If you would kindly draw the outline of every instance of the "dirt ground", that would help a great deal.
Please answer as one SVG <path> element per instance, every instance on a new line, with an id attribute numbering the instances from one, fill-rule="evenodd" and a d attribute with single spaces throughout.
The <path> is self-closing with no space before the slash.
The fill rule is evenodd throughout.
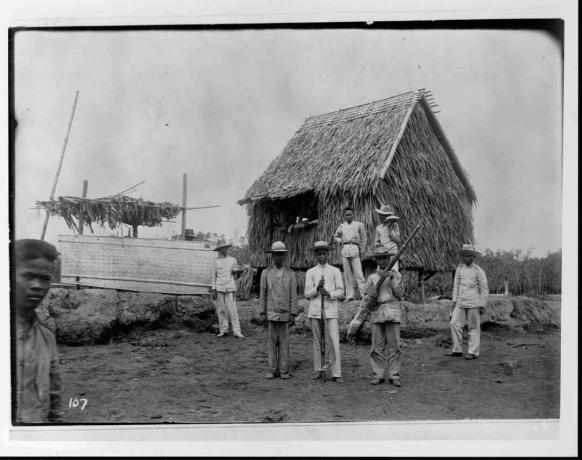
<path id="1" fill-rule="evenodd" d="M 369 346 L 341 344 L 343 385 L 312 380 L 312 337 L 299 334 L 291 334 L 291 380 L 267 380 L 266 329 L 243 320 L 244 340 L 230 336 L 220 339 L 209 333 L 199 333 L 177 326 L 131 334 L 120 341 L 106 345 L 79 347 L 59 346 L 63 381 L 64 423 L 226 423 L 433 420 L 559 418 L 560 338 L 559 330 L 539 327 L 522 332 L 501 327 L 485 328 L 482 332 L 481 358 L 472 361 L 444 356 L 446 349 L 435 345 L 446 337 L 446 331 L 439 335 L 419 338 L 404 338 L 401 388 L 386 384 L 370 386 Z M 500 362 L 519 359 L 521 365 L 508 376 Z M 252 302 L 239 302 L 239 310 L 244 310 Z"/>

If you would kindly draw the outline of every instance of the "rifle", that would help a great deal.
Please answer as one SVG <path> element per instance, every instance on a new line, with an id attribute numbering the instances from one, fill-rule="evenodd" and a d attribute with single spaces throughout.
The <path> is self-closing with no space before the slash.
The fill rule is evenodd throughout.
<path id="1" fill-rule="evenodd" d="M 326 371 L 325 358 L 326 354 L 325 345 L 325 320 L 324 301 L 324 297 L 323 293 L 320 293 L 321 301 L 321 308 L 320 331 L 320 342 L 321 364 L 321 377 L 324 383 L 326 382 Z M 324 280 L 323 274 L 321 280 Z"/>

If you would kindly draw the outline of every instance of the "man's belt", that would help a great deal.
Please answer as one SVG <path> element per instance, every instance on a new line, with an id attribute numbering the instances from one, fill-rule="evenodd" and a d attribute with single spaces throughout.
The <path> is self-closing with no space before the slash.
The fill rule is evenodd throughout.
<path id="1" fill-rule="evenodd" d="M 398 299 L 396 298 L 392 298 L 392 299 L 381 301 L 381 302 L 379 301 L 377 305 L 381 305 L 393 302 L 398 302 Z"/>

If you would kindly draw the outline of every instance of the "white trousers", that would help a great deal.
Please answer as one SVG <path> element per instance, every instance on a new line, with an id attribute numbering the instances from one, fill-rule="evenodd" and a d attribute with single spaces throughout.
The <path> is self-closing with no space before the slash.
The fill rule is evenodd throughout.
<path id="1" fill-rule="evenodd" d="M 233 333 L 240 334 L 241 332 L 235 298 L 235 292 L 216 292 L 217 298 L 217 314 L 219 326 L 219 331 L 222 333 L 227 333 L 229 326 L 229 317 L 232 327 Z"/>
<path id="2" fill-rule="evenodd" d="M 360 258 L 356 256 L 357 257 L 342 257 L 345 280 L 346 298 L 354 298 L 354 284 L 357 284 L 361 296 L 363 296 L 364 289 L 366 285 L 365 279 L 363 274 L 361 262 Z"/>
<path id="3" fill-rule="evenodd" d="M 480 339 L 480 317 L 479 308 L 463 308 L 456 306 L 453 311 L 450 324 L 453 346 L 452 352 L 459 353 L 463 353 L 463 327 L 467 324 L 469 332 L 469 336 L 468 353 L 479 357 Z"/>
<path id="4" fill-rule="evenodd" d="M 326 319 L 325 322 L 326 348 L 326 355 L 329 356 L 329 362 L 331 362 L 331 369 L 332 377 L 341 377 L 341 360 L 340 351 L 339 328 L 338 318 Z M 316 318 L 311 318 L 311 325 L 313 340 L 314 362 L 314 371 L 321 371 L 321 367 L 320 330 L 320 319 Z M 331 343 L 331 347 L 327 346 L 330 341 Z"/>

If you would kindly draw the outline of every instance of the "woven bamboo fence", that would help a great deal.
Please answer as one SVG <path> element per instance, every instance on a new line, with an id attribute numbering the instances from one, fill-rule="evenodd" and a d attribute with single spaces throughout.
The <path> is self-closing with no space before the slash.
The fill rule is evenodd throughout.
<path id="1" fill-rule="evenodd" d="M 61 282 L 83 286 L 133 291 L 189 295 L 208 294 L 211 284 L 212 264 L 217 254 L 212 250 L 199 243 L 173 240 L 145 239 L 69 235 L 65 236 L 61 235 L 59 241 L 61 256 Z"/>

